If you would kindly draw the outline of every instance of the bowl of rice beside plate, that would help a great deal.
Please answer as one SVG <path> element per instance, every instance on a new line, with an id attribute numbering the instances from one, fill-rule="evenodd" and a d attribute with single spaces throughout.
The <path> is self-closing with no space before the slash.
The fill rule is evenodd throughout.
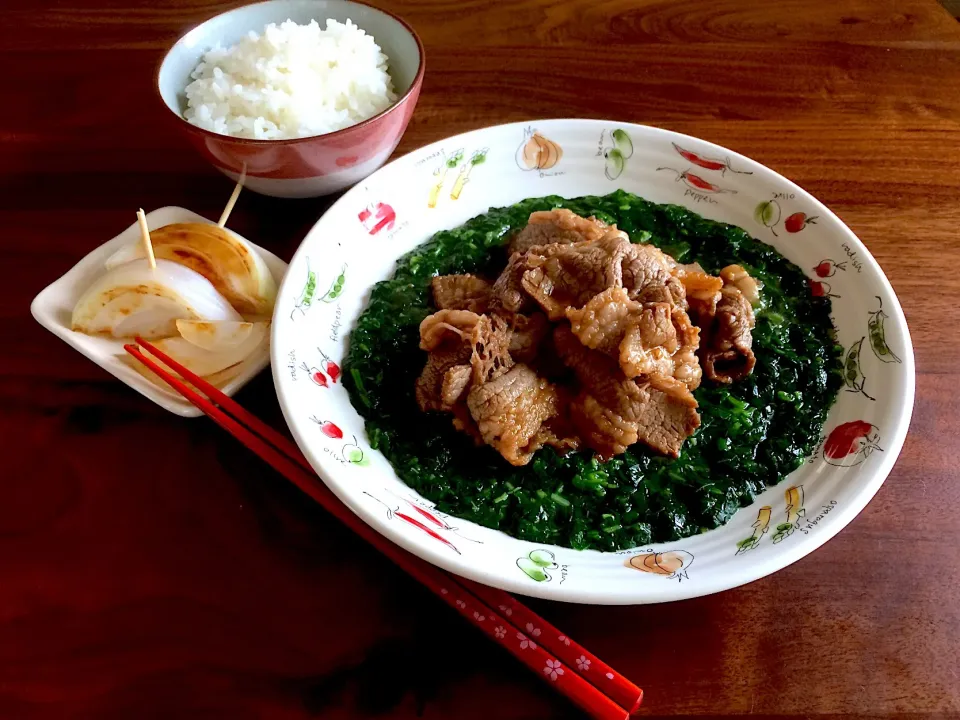
<path id="1" fill-rule="evenodd" d="M 342 0 L 273 0 L 243 7 L 218 15 L 188 32 L 167 52 L 157 74 L 157 88 L 162 100 L 190 141 L 216 168 L 235 181 L 244 172 L 246 188 L 274 197 L 314 197 L 333 193 L 358 182 L 380 167 L 395 149 L 413 113 L 421 87 L 425 64 L 423 45 L 412 28 L 396 16 L 364 4 Z"/>

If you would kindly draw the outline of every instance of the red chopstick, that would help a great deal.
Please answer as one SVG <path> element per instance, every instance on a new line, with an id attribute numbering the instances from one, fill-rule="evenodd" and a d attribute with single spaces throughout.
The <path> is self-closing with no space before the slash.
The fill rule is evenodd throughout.
<path id="1" fill-rule="evenodd" d="M 342 504 L 317 477 L 306 459 L 293 443 L 220 391 L 144 340 L 137 338 L 138 343 L 207 395 L 207 399 L 145 355 L 134 345 L 126 345 L 125 349 L 152 370 L 179 393 L 256 453 L 349 527 L 385 554 L 532 669 L 542 671 L 543 677 L 596 718 L 622 718 L 634 712 L 642 702 L 642 690 L 611 668 L 601 660 L 504 591 L 450 575 L 398 547 L 377 533 Z M 224 410 L 233 414 L 233 419 Z"/>

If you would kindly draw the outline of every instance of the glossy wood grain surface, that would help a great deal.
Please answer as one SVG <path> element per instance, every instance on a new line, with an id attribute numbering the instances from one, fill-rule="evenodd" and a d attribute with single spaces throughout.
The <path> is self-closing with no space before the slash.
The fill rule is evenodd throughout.
<path id="1" fill-rule="evenodd" d="M 0 718 L 469 718 L 572 718 L 577 713 L 526 671 L 345 531 L 206 420 L 180 420 L 145 400 L 40 328 L 27 314 L 32 297 L 94 247 L 131 223 L 135 209 L 180 204 L 215 219 L 232 188 L 167 125 L 152 89 L 152 74 L 165 48 L 190 26 L 232 5 L 208 0 L 8 0 L 0 5 L 0 258 L 3 332 L 0 379 Z M 653 124 L 703 137 L 749 155 L 801 184 L 835 210 L 869 246 L 900 295 L 913 335 L 919 374 L 913 424 L 900 460 L 875 499 L 849 527 L 819 551 L 773 576 L 716 596 L 662 606 L 604 609 L 535 602 L 539 611 L 644 687 L 648 715 L 945 716 L 960 714 L 960 442 L 955 419 L 960 379 L 960 275 L 960 26 L 933 0 L 524 0 L 494 3 L 483 0 L 374 0 L 403 15 L 422 34 L 429 62 L 420 102 L 398 154 L 468 128 L 548 116 L 599 117 Z M 285 201 L 243 194 L 230 224 L 287 259 L 330 200 Z M 238 398 L 278 426 L 282 423 L 270 379 L 265 373 Z"/>

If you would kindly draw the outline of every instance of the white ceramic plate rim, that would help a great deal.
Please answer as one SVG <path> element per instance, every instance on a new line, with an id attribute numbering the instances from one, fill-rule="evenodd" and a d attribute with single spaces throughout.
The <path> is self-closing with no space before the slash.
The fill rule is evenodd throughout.
<path id="1" fill-rule="evenodd" d="M 902 308 L 890 283 L 870 252 L 849 228 L 828 208 L 804 189 L 756 161 L 723 147 L 698 138 L 654 127 L 608 120 L 560 118 L 551 120 L 533 120 L 493 127 L 515 129 L 519 133 L 526 127 L 562 122 L 569 122 L 591 126 L 598 132 L 612 126 L 639 129 L 661 135 L 666 142 L 692 141 L 700 147 L 709 147 L 717 156 L 733 158 L 748 166 L 770 173 L 821 215 L 835 219 L 847 241 L 866 265 L 872 268 L 892 302 L 884 308 L 903 339 L 902 366 L 907 378 L 900 411 L 884 431 L 887 444 L 881 461 L 875 466 L 854 497 L 835 513 L 833 521 L 774 556 L 744 566 L 729 577 L 702 579 L 697 584 L 673 585 L 667 590 L 659 588 L 655 597 L 644 597 L 643 592 L 627 582 L 601 590 L 574 590 L 550 583 L 528 583 L 519 572 L 517 577 L 495 574 L 457 560 L 433 547 L 420 544 L 394 524 L 385 522 L 372 508 L 360 504 L 337 483 L 325 480 L 330 467 L 322 454 L 315 451 L 313 442 L 303 434 L 290 414 L 286 387 L 280 376 L 282 365 L 278 343 L 279 323 L 273 322 L 271 349 L 274 379 L 284 417 L 297 443 L 311 464 L 333 492 L 371 527 L 405 549 L 448 571 L 494 587 L 525 595 L 566 602 L 597 604 L 647 604 L 699 597 L 753 582 L 793 563 L 817 549 L 850 523 L 874 496 L 893 467 L 904 443 L 912 412 L 915 393 L 915 370 L 913 349 Z M 492 128 L 481 128 L 424 146 L 390 163 L 369 178 L 368 182 L 414 155 L 426 155 L 445 146 L 472 146 L 472 138 Z M 359 205 L 366 187 L 360 184 L 344 194 L 327 212 L 349 205 Z M 296 266 L 301 256 L 306 254 L 312 235 L 322 221 L 322 216 L 307 235 L 290 264 Z M 285 281 L 280 290 L 280 297 L 290 292 Z"/>

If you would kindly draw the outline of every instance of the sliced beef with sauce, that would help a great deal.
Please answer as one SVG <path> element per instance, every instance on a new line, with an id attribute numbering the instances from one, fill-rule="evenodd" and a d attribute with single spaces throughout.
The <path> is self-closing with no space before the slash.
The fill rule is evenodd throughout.
<path id="1" fill-rule="evenodd" d="M 442 410 L 450 410 L 454 408 L 464 395 L 470 385 L 472 377 L 472 367 L 468 364 L 460 364 L 449 368 L 444 374 L 442 379 L 440 397 Z"/>
<path id="2" fill-rule="evenodd" d="M 720 272 L 720 277 L 724 285 L 729 285 L 737 288 L 744 296 L 751 305 L 755 305 L 759 302 L 761 285 L 756 279 L 749 275 L 746 269 L 739 265 L 734 264 L 724 267 Z"/>
<path id="3" fill-rule="evenodd" d="M 699 328 L 693 325 L 685 311 L 668 303 L 646 304 L 639 321 L 631 326 L 620 347 L 620 365 L 627 377 L 643 377 L 655 387 L 683 403 L 695 408 L 697 404 L 691 393 L 700 385 L 702 375 L 697 353 L 699 346 Z"/>
<path id="4" fill-rule="evenodd" d="M 687 403 L 678 401 L 674 396 L 659 390 L 652 386 L 645 388 L 646 398 L 639 411 L 641 418 L 638 424 L 638 440 L 656 451 L 673 458 L 678 457 L 684 441 L 700 426 L 700 414 Z"/>
<path id="5" fill-rule="evenodd" d="M 466 274 L 462 275 L 450 275 L 435 277 L 431 280 L 431 287 L 434 304 L 438 309 L 465 310 L 480 314 L 485 313 L 489 303 L 492 289 L 490 283 L 473 275 Z"/>
<path id="6" fill-rule="evenodd" d="M 640 311 L 633 320 L 618 347 L 621 368 L 628 377 L 657 374 L 673 376 L 674 367 L 673 356 L 680 347 L 673 321 L 671 304 L 664 302 L 640 306 Z"/>
<path id="7" fill-rule="evenodd" d="M 618 354 L 620 346 L 629 328 L 638 322 L 643 313 L 643 305 L 630 300 L 627 291 L 621 287 L 611 287 L 596 295 L 580 308 L 570 307 L 566 309 L 566 317 L 570 322 L 572 331 L 584 346 L 608 354 Z"/>
<path id="8" fill-rule="evenodd" d="M 431 351 L 444 345 L 457 345 L 471 337 L 477 325 L 481 321 L 481 316 L 470 311 L 462 310 L 441 310 L 424 319 L 420 325 L 420 347 L 424 350 Z"/>
<path id="9" fill-rule="evenodd" d="M 607 225 L 593 217 L 584 218 L 567 209 L 555 209 L 553 210 L 532 212 L 528 220 L 528 224 L 511 239 L 508 249 L 509 254 L 518 252 L 523 253 L 536 246 L 555 244 L 570 244 L 578 242 L 599 240 L 608 229 Z"/>
<path id="10" fill-rule="evenodd" d="M 684 287 L 690 314 L 696 324 L 701 325 L 709 323 L 716 311 L 716 306 L 720 299 L 720 292 L 724 284 L 721 278 L 709 275 L 697 266 L 681 273 L 680 280 Z"/>
<path id="11" fill-rule="evenodd" d="M 550 324 L 543 312 L 534 312 L 529 315 L 515 314 L 512 319 L 512 332 L 509 344 L 509 350 L 511 357 L 518 361 L 530 364 L 536 361 L 540 353 L 541 348 L 550 331 Z"/>
<path id="12" fill-rule="evenodd" d="M 468 342 L 458 346 L 451 346 L 436 349 L 430 352 L 425 366 L 415 385 L 415 396 L 421 412 L 449 410 L 455 404 L 446 402 L 456 389 L 455 381 L 456 373 L 448 379 L 448 374 L 459 368 L 465 367 L 470 370 L 469 362 L 472 352 Z"/>
<path id="13" fill-rule="evenodd" d="M 508 315 L 527 312 L 534 309 L 536 305 L 524 289 L 522 284 L 523 276 L 528 271 L 525 254 L 515 252 L 511 257 L 506 267 L 494 283 L 491 292 L 489 311 L 500 314 Z"/>
<path id="14" fill-rule="evenodd" d="M 473 387 L 467 398 L 467 406 L 485 442 L 496 449 L 507 461 L 516 466 L 528 464 L 537 446 L 537 436 L 545 422 L 558 413 L 558 394 L 552 384 L 537 375 L 534 371 L 524 364 L 516 364 L 508 371 L 493 380 Z"/>
<path id="15" fill-rule="evenodd" d="M 722 288 L 713 321 L 703 331 L 705 335 L 700 357 L 704 375 L 712 380 L 723 383 L 730 383 L 752 373 L 756 360 L 752 347 L 752 330 L 755 320 L 751 304 L 737 287 L 729 285 Z"/>
<path id="16" fill-rule="evenodd" d="M 448 379 L 448 373 L 464 366 L 470 369 L 470 360 L 473 352 L 472 339 L 482 317 L 469 311 L 451 310 L 442 310 L 424 319 L 420 326 L 421 348 L 429 352 L 426 364 L 415 386 L 415 396 L 421 411 L 448 410 L 454 403 L 447 400 L 457 387 L 456 378 L 464 371 L 458 370 Z"/>
<path id="17" fill-rule="evenodd" d="M 561 326 L 555 332 L 554 339 L 558 354 L 575 372 L 582 389 L 571 405 L 571 415 L 574 423 L 587 445 L 596 450 L 601 457 L 608 458 L 621 453 L 630 445 L 639 441 L 664 454 L 677 457 L 684 441 L 699 427 L 700 419 L 695 405 L 661 391 L 646 381 L 640 382 L 626 377 L 611 359 L 580 344 L 570 330 Z"/>
<path id="18" fill-rule="evenodd" d="M 630 244 L 623 233 L 615 231 L 594 242 L 583 242 L 566 245 L 552 245 L 536 247 L 526 253 L 524 259 L 527 269 L 522 276 L 521 286 L 543 309 L 551 321 L 563 320 L 567 307 L 581 307 L 593 297 L 608 288 L 620 286 L 622 282 L 621 260 Z"/>
<path id="19" fill-rule="evenodd" d="M 672 268 L 675 263 L 669 262 L 665 254 L 653 245 L 629 244 L 626 249 L 622 261 L 622 285 L 626 290 L 631 300 L 642 302 L 682 302 L 682 292 L 672 280 Z"/>
<path id="20" fill-rule="evenodd" d="M 750 301 L 756 301 L 759 285 L 741 266 L 728 266 L 715 278 L 696 265 L 683 267 L 654 246 L 631 244 L 626 234 L 591 218 L 581 218 L 564 209 L 532 214 L 528 226 L 513 239 L 511 259 L 493 285 L 469 274 L 433 278 L 432 288 L 438 311 L 423 321 L 420 328 L 421 347 L 428 352 L 427 363 L 415 386 L 420 409 L 451 412 L 454 426 L 481 444 L 491 445 L 513 465 L 525 465 L 539 448 L 549 445 L 562 452 L 586 446 L 607 460 L 638 441 L 665 455 L 676 458 L 684 442 L 701 423 L 693 395 L 703 376 L 726 383 L 750 373 L 754 364 L 751 330 L 755 322 Z"/>
<path id="21" fill-rule="evenodd" d="M 471 336 L 472 352 L 470 356 L 470 364 L 472 368 L 472 383 L 477 384 L 489 382 L 503 374 L 513 366 L 514 362 L 509 352 L 511 331 L 505 320 L 497 315 L 492 317 L 484 315 L 480 317 Z"/>

